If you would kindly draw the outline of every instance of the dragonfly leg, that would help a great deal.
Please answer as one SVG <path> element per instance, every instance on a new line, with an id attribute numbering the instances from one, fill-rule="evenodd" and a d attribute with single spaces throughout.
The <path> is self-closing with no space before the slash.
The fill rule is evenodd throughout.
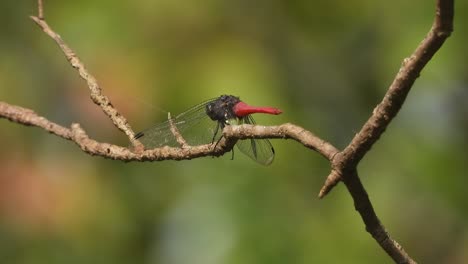
<path id="1" fill-rule="evenodd" d="M 214 142 L 214 140 L 218 132 L 220 126 L 220 122 L 217 122 L 217 125 L 212 139 L 211 144 L 215 143 Z"/>
<path id="2" fill-rule="evenodd" d="M 224 123 L 220 122 L 218 122 L 215 132 L 212 139 L 212 145 L 214 141 L 217 134 L 218 134 L 219 128 L 224 129 L 225 125 Z M 213 149 L 215 149 L 221 140 L 224 136 L 222 134 L 221 137 L 217 140 L 215 145 L 214 145 Z"/>
<path id="3" fill-rule="evenodd" d="M 249 140 L 251 141 L 251 147 L 255 158 L 257 158 L 257 149 L 255 141 L 253 139 Z"/>

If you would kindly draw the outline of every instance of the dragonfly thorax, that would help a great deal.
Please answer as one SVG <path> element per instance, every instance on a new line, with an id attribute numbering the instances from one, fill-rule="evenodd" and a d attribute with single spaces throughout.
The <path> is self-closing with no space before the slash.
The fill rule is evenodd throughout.
<path id="1" fill-rule="evenodd" d="M 206 113 L 212 120 L 220 122 L 227 125 L 229 119 L 238 118 L 235 114 L 233 109 L 236 104 L 240 102 L 239 98 L 234 96 L 224 95 L 213 101 L 209 102 L 206 106 Z"/>

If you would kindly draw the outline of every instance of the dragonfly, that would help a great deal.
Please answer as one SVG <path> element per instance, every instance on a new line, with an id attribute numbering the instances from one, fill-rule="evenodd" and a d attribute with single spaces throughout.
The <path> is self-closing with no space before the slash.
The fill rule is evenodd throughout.
<path id="1" fill-rule="evenodd" d="M 185 141 L 189 145 L 216 144 L 222 137 L 222 132 L 223 128 L 229 125 L 256 124 L 251 114 L 259 113 L 277 115 L 283 113 L 280 109 L 272 107 L 259 107 L 251 106 L 242 101 L 238 97 L 231 95 L 222 95 L 220 96 L 203 102 L 190 108 L 182 113 L 150 128 L 136 134 L 134 139 L 137 139 L 144 145 L 145 149 L 151 149 L 166 146 L 176 147 L 181 145 L 178 141 L 171 128 L 175 127 Z M 274 148 L 268 139 L 243 139 L 237 141 L 236 146 L 243 153 L 255 161 L 264 165 L 268 165 L 273 162 L 275 154 Z"/>

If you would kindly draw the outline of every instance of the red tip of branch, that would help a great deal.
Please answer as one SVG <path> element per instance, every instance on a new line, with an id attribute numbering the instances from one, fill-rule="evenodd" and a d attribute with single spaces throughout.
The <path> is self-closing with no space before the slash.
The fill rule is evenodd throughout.
<path id="1" fill-rule="evenodd" d="M 237 117 L 243 117 L 250 114 L 258 113 L 262 113 L 276 115 L 283 113 L 280 109 L 271 107 L 257 107 L 251 106 L 241 101 L 234 106 L 233 110 L 234 112 Z"/>

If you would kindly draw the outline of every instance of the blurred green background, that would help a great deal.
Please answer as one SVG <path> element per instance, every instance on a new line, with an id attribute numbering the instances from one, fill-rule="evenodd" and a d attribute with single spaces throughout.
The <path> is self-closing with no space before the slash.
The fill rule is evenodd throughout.
<path id="1" fill-rule="evenodd" d="M 272 140 L 278 154 L 270 167 L 260 166 L 243 155 L 206 158 L 180 162 L 126 163 L 86 155 L 74 144 L 40 130 L 11 123 L 3 119 L 0 124 L 0 263 L 167 263 L 171 264 L 328 263 L 393 263 L 367 232 L 347 192 L 341 184 L 322 201 L 316 198 L 330 165 L 319 155 L 290 140 Z M 340 148 L 346 146 L 382 97 L 404 58 L 412 52 L 430 28 L 434 14 L 434 1 L 364 1 L 264 1 L 180 0 L 86 1 L 45 1 L 45 13 L 48 22 L 78 54 L 115 105 L 128 119 L 137 132 L 165 119 L 166 111 L 177 113 L 201 101 L 224 94 L 234 94 L 250 104 L 277 106 L 285 112 L 279 116 L 256 116 L 257 123 L 269 125 L 291 122 L 309 129 Z M 467 31 L 467 1 L 456 1 L 455 32 L 425 69 L 416 83 L 399 115 L 360 165 L 360 174 L 380 218 L 393 237 L 420 263 L 468 263 L 468 182 L 467 173 L 468 124 Z M 127 146 L 128 141 L 90 100 L 86 85 L 69 65 L 59 49 L 28 17 L 36 12 L 36 1 L 0 1 L 0 100 L 30 108 L 65 127 L 76 121 L 96 140 Z"/>

